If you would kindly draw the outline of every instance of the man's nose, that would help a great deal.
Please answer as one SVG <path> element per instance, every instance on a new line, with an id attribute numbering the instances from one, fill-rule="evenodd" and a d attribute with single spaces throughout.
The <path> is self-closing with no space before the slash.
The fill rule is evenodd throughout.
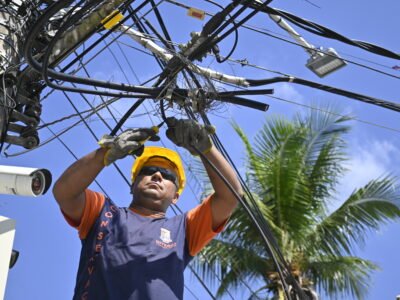
<path id="1" fill-rule="evenodd" d="M 161 180 L 163 179 L 162 174 L 158 171 L 154 173 L 153 174 L 151 178 L 152 178 L 152 180 L 162 181 Z"/>

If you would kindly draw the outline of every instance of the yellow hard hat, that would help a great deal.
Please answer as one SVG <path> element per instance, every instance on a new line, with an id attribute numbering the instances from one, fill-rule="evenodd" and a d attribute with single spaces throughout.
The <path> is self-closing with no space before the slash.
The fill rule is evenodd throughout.
<path id="1" fill-rule="evenodd" d="M 132 167 L 131 174 L 131 179 L 133 183 L 143 166 L 145 166 L 150 160 L 152 165 L 159 165 L 163 167 L 165 166 L 165 159 L 167 162 L 167 167 L 171 168 L 177 173 L 178 177 L 179 187 L 177 191 L 180 195 L 183 190 L 186 181 L 184 169 L 182 162 L 178 153 L 170 149 L 161 147 L 151 146 L 145 146 L 144 151 L 141 156 L 137 157 Z"/>

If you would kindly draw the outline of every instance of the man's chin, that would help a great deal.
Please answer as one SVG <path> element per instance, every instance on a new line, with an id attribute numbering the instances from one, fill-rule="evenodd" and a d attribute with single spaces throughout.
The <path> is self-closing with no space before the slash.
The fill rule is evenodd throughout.
<path id="1" fill-rule="evenodd" d="M 162 198 L 159 190 L 155 188 L 150 188 L 143 191 L 142 192 L 142 196 L 146 199 L 152 200 L 156 201 Z"/>

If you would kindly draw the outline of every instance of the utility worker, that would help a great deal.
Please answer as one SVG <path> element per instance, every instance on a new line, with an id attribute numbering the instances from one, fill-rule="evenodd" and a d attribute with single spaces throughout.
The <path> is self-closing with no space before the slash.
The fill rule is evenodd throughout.
<path id="1" fill-rule="evenodd" d="M 203 200 L 201 204 L 184 214 L 166 219 L 165 214 L 169 206 L 176 203 L 185 185 L 184 169 L 178 154 L 170 149 L 142 145 L 148 140 L 155 141 L 159 139 L 154 129 L 148 128 L 126 130 L 117 137 L 105 135 L 99 142 L 101 147 L 72 164 L 62 175 L 54 185 L 53 193 L 68 223 L 78 229 L 82 245 L 81 255 L 73 299 L 113 300 L 182 299 L 184 286 L 184 269 L 191 260 L 216 234 L 220 232 L 237 205 L 237 201 L 231 191 L 207 163 L 203 162 L 215 192 Z M 193 154 L 197 148 L 211 161 L 239 195 L 242 195 L 241 187 L 233 170 L 220 153 L 211 142 L 207 128 L 192 120 L 179 120 L 169 117 L 168 124 L 167 137 L 177 145 L 185 148 Z M 104 167 L 133 153 L 137 155 L 131 174 L 132 181 L 131 190 L 133 198 L 129 208 L 120 208 L 101 193 L 90 191 L 88 187 Z"/>

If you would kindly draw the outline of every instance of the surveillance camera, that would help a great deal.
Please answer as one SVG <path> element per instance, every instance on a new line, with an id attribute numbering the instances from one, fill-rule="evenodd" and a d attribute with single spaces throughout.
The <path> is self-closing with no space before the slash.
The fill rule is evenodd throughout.
<path id="1" fill-rule="evenodd" d="M 36 197 L 46 193 L 49 188 L 51 184 L 52 178 L 51 174 L 48 170 L 44 169 L 22 167 L 10 166 L 4 166 L 0 165 L 0 194 L 9 194 L 25 196 L 32 196 Z"/>

